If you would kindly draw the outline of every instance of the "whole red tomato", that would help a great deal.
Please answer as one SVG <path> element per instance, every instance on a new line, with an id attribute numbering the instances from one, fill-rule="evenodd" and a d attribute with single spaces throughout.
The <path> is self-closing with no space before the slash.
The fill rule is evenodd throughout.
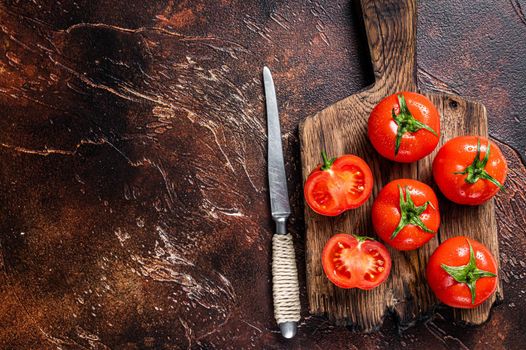
<path id="1" fill-rule="evenodd" d="M 322 253 L 322 265 L 325 273 L 331 282 L 342 288 L 357 288 L 366 290 L 374 288 L 386 280 L 390 273 L 391 267 L 391 257 L 384 245 L 368 237 L 339 233 L 330 238 L 326 244 Z"/>
<path id="2" fill-rule="evenodd" d="M 434 179 L 444 196 L 455 203 L 467 205 L 479 205 L 494 196 L 503 185 L 508 169 L 506 160 L 496 144 L 484 137 L 476 136 L 461 136 L 452 139 L 442 146 L 433 162 L 433 173 Z"/>
<path id="3" fill-rule="evenodd" d="M 439 143 L 440 129 L 440 117 L 437 110 L 430 100 L 420 94 L 412 92 L 401 92 L 384 98 L 371 112 L 368 122 L 368 136 L 374 148 L 384 157 L 394 161 L 407 163 L 416 161 L 431 153 Z"/>
<path id="4" fill-rule="evenodd" d="M 371 194 L 373 183 L 373 179 L 371 171 L 366 162 L 360 157 L 353 155 L 346 155 L 336 158 L 328 159 L 324 151 L 322 152 L 323 164 L 314 169 L 308 177 L 304 186 L 304 195 L 307 203 L 311 209 L 320 214 L 330 216 L 336 216 L 347 210 L 355 208 L 361 205 L 368 199 Z"/>
<path id="5" fill-rule="evenodd" d="M 479 305 L 491 296 L 497 288 L 497 265 L 493 256 L 483 244 L 463 236 L 459 236 L 448 239 L 437 248 L 430 258 L 426 270 L 426 274 L 429 285 L 435 294 L 443 303 L 456 308 L 473 308 Z"/>
<path id="6" fill-rule="evenodd" d="M 395 248 L 399 250 L 413 250 L 423 245 L 435 236 L 440 224 L 440 217 L 437 197 L 432 189 L 427 185 L 419 181 L 408 179 L 400 179 L 389 182 L 380 192 L 373 203 L 372 212 L 372 219 L 374 230 L 383 241 Z"/>

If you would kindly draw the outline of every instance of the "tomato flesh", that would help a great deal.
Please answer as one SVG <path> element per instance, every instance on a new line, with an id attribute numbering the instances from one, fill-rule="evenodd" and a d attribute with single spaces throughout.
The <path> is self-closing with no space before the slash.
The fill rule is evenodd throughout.
<path id="1" fill-rule="evenodd" d="M 372 191 L 373 180 L 371 171 L 365 160 L 353 155 L 345 155 L 335 160 L 328 170 L 322 170 L 320 166 L 313 170 L 306 182 L 304 188 L 304 193 L 306 201 L 310 208 L 319 214 L 330 216 L 336 216 L 347 210 L 355 208 L 363 204 L 369 197 Z"/>
<path id="2" fill-rule="evenodd" d="M 385 247 L 380 243 L 373 240 L 346 234 L 335 234 L 327 243 L 322 254 L 322 264 L 326 275 L 334 284 L 342 288 L 358 288 L 367 290 L 377 286 L 387 279 L 391 268 L 391 259 L 389 254 Z"/>

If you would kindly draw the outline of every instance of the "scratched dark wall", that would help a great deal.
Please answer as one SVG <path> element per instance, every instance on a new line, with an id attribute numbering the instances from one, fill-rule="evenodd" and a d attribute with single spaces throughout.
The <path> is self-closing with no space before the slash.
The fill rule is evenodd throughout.
<path id="1" fill-rule="evenodd" d="M 510 171 L 506 191 L 497 198 L 505 302 L 494 309 L 491 320 L 481 327 L 468 328 L 448 322 L 448 309 L 439 309 L 434 317 L 399 334 L 394 320 L 388 319 L 378 334 L 358 335 L 306 313 L 301 191 L 297 126 L 301 119 L 373 82 L 358 4 L 350 1 L 85 1 L 4 1 L 0 3 L 0 164 L 0 349 L 74 349 L 285 348 L 431 348 L 522 348 L 526 313 L 526 216 L 525 203 L 526 169 L 520 157 L 526 158 L 526 2 L 522 0 L 501 1 L 423 1 L 419 4 L 418 75 L 422 89 L 453 92 L 483 102 L 488 108 L 491 133 L 509 159 Z M 293 213 L 290 229 L 296 240 L 304 313 L 297 338 L 289 343 L 282 341 L 273 322 L 269 277 L 271 225 L 266 184 L 265 120 L 260 72 L 265 63 L 273 69 L 280 105 Z"/>

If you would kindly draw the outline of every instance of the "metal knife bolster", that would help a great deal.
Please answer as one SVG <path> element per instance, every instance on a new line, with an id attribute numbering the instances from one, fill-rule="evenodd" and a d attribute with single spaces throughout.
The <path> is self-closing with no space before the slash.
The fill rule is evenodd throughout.
<path id="1" fill-rule="evenodd" d="M 276 225 L 276 229 L 275 233 L 278 234 L 287 234 L 286 225 L 287 225 L 288 215 L 279 217 L 280 216 L 274 216 L 273 214 L 273 220 L 274 220 Z"/>

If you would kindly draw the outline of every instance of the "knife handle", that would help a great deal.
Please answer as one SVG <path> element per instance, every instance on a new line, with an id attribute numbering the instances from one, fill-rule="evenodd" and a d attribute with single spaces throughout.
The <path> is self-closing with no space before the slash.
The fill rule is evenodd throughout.
<path id="1" fill-rule="evenodd" d="M 292 237 L 290 234 L 278 234 L 273 234 L 272 247 L 272 263 L 274 314 L 277 322 L 280 327 L 282 335 L 286 338 L 292 338 L 296 333 L 297 327 L 297 323 L 300 319 L 300 312 L 301 308 L 299 296 L 299 289 L 297 269 Z"/>

